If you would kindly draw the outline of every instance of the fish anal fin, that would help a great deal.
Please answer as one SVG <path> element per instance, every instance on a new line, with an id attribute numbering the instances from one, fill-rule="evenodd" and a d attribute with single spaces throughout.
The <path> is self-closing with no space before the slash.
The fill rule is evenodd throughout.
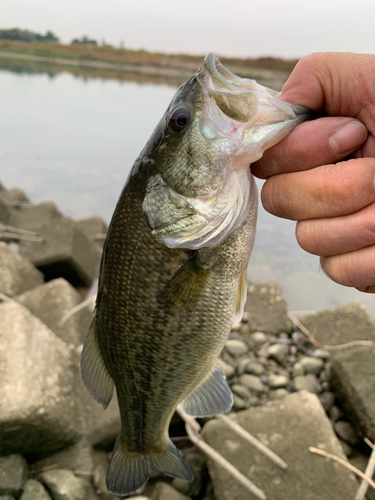
<path id="1" fill-rule="evenodd" d="M 233 402 L 233 396 L 224 374 L 218 364 L 217 364 L 198 387 L 183 401 L 181 405 L 184 411 L 189 415 L 196 417 L 208 417 L 227 412 L 232 408 Z"/>
<path id="2" fill-rule="evenodd" d="M 242 318 L 247 297 L 247 266 L 246 266 L 240 278 L 238 290 L 237 294 L 236 309 L 234 318 L 232 323 L 236 324 L 240 322 Z"/>
<path id="3" fill-rule="evenodd" d="M 205 269 L 197 265 L 193 256 L 183 264 L 181 268 L 177 271 L 167 284 L 161 296 L 161 301 L 170 307 L 174 307 L 178 310 L 183 309 L 192 310 L 198 303 L 204 291 L 212 269 Z"/>
<path id="4" fill-rule="evenodd" d="M 166 449 L 161 450 L 159 454 L 155 452 L 148 454 L 128 450 L 122 441 L 121 436 L 118 436 L 109 466 L 107 476 L 107 488 L 110 493 L 121 496 L 128 495 L 139 489 L 149 478 L 152 471 L 157 470 L 162 472 L 169 476 L 174 477 L 181 478 L 189 481 L 193 480 L 192 472 L 181 457 L 177 449 L 172 442 L 168 439 Z"/>
<path id="5" fill-rule="evenodd" d="M 94 318 L 84 344 L 81 360 L 81 370 L 82 378 L 87 388 L 96 401 L 106 408 L 110 402 L 113 395 L 114 387 L 114 381 L 107 368 L 100 350 L 99 343 L 97 337 L 97 322 L 95 316 Z"/>

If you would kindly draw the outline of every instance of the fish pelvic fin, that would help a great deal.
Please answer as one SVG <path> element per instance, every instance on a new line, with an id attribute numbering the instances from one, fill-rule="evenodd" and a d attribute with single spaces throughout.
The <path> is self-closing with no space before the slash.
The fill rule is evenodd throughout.
<path id="1" fill-rule="evenodd" d="M 247 266 L 246 266 L 240 278 L 238 290 L 237 294 L 236 309 L 235 315 L 233 321 L 234 325 L 240 322 L 242 318 L 247 297 Z"/>
<path id="2" fill-rule="evenodd" d="M 228 412 L 232 408 L 233 402 L 233 396 L 224 374 L 218 364 L 217 364 L 206 377 L 202 382 L 181 404 L 184 411 L 189 415 L 195 417 L 208 417 Z"/>
<path id="3" fill-rule="evenodd" d="M 168 437 L 167 448 L 159 453 L 155 453 L 145 454 L 127 450 L 119 435 L 116 441 L 113 453 L 109 465 L 106 482 L 108 491 L 113 494 L 121 496 L 128 495 L 139 489 L 149 478 L 152 471 L 157 470 L 163 472 L 168 476 L 181 478 L 189 481 L 193 481 L 193 474 L 180 455 L 177 449 Z"/>
<path id="4" fill-rule="evenodd" d="M 95 316 L 94 318 L 84 344 L 81 360 L 81 370 L 82 378 L 88 390 L 95 400 L 102 405 L 104 409 L 108 406 L 112 398 L 114 389 L 114 381 L 107 368 L 100 350 L 97 334 L 97 322 Z"/>

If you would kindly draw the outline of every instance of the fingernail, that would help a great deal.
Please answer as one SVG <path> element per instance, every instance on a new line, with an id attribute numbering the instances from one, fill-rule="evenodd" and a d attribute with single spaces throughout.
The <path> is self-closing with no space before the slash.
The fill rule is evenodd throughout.
<path id="1" fill-rule="evenodd" d="M 336 154 L 343 154 L 348 153 L 352 151 L 358 147 L 366 140 L 368 133 L 366 127 L 362 123 L 353 121 L 345 125 L 340 128 L 330 137 L 329 141 L 332 148 Z"/>

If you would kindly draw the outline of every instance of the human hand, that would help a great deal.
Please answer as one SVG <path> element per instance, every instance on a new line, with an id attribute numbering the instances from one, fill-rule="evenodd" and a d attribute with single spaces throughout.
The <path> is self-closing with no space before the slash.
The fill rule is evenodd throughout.
<path id="1" fill-rule="evenodd" d="M 266 210 L 275 215 L 297 221 L 296 235 L 299 245 L 308 252 L 318 255 L 324 272 L 334 281 L 340 284 L 355 287 L 361 291 L 375 293 L 375 55 L 340 53 L 317 53 L 305 57 L 300 61 L 284 86 L 278 98 L 323 113 L 324 117 L 301 124 L 280 143 L 265 152 L 263 158 L 251 166 L 252 172 L 258 177 L 267 179 L 261 193 L 262 202 Z"/>

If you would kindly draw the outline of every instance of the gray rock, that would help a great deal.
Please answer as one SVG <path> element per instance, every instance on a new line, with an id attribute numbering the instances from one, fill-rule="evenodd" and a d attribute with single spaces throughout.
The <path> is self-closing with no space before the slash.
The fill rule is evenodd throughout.
<path id="1" fill-rule="evenodd" d="M 0 438 L 2 453 L 19 452 L 39 452 L 52 451 L 75 442 L 83 431 L 76 394 L 76 388 L 78 375 L 72 362 L 72 357 L 67 345 L 25 308 L 14 301 L 0 304 L 0 378 L 4 382 L 0 383 Z"/>
<path id="2" fill-rule="evenodd" d="M 175 489 L 167 483 L 163 482 L 158 482 L 155 486 L 154 490 L 151 497 L 151 500 L 187 500 L 190 498 Z"/>
<path id="3" fill-rule="evenodd" d="M 344 459 L 343 452 L 330 423 L 316 396 L 306 392 L 290 395 L 279 401 L 274 401 L 258 408 L 251 408 L 230 417 L 242 427 L 260 440 L 288 463 L 288 472 L 281 470 L 258 451 L 251 447 L 226 425 L 219 420 L 211 420 L 204 427 L 203 432 L 204 440 L 266 493 L 267 498 L 281 500 L 301 499 L 306 500 L 334 500 L 354 497 L 358 488 L 356 480 L 345 468 L 339 467 L 332 461 L 320 460 L 308 451 L 309 446 L 319 447 Z M 208 467 L 217 500 L 249 500 L 250 496 L 249 492 L 217 463 L 208 459 Z"/>
<path id="4" fill-rule="evenodd" d="M 108 492 L 106 485 L 106 478 L 109 462 L 108 458 L 104 459 L 94 468 L 93 473 L 92 481 L 94 486 L 95 492 L 100 500 L 113 500 L 118 497 L 113 495 Z"/>
<path id="5" fill-rule="evenodd" d="M 231 378 L 235 373 L 235 369 L 230 364 L 219 358 L 218 362 L 219 362 L 220 367 L 222 370 L 227 379 Z"/>
<path id="6" fill-rule="evenodd" d="M 287 316 L 287 305 L 280 286 L 276 281 L 270 281 L 265 283 L 255 285 L 251 285 L 248 289 L 248 294 L 247 301 L 245 305 L 245 310 L 248 314 L 248 323 L 250 331 L 262 331 L 274 334 L 278 334 L 282 332 L 292 333 L 293 329 L 293 325 L 291 321 Z"/>
<path id="7" fill-rule="evenodd" d="M 265 333 L 261 332 L 253 332 L 250 336 L 250 338 L 255 344 L 259 346 L 265 344 L 267 341 L 267 337 Z"/>
<path id="8" fill-rule="evenodd" d="M 324 363 L 322 359 L 316 358 L 306 357 L 304 357 L 300 359 L 299 364 L 302 365 L 305 374 L 310 374 L 319 375 L 324 366 Z"/>
<path id="9" fill-rule="evenodd" d="M 225 345 L 225 349 L 233 356 L 241 356 L 247 353 L 248 349 L 247 345 L 243 342 L 240 340 L 231 340 L 231 339 L 227 341 Z"/>
<path id="10" fill-rule="evenodd" d="M 30 201 L 26 194 L 24 192 L 21 188 L 16 187 L 9 189 L 0 191 L 0 199 L 9 206 L 11 206 L 15 207 L 23 203 L 29 203 Z"/>
<path id="11" fill-rule="evenodd" d="M 0 495 L 0 500 L 14 500 L 14 497 L 10 495 L 6 494 L 8 495 Z"/>
<path id="12" fill-rule="evenodd" d="M 337 435 L 343 440 L 350 444 L 350 445 L 354 446 L 359 443 L 359 439 L 355 431 L 350 423 L 346 421 L 342 420 L 339 420 L 335 422 L 333 426 L 335 430 Z"/>
<path id="13" fill-rule="evenodd" d="M 206 458 L 202 454 L 192 451 L 194 452 L 189 452 L 184 455 L 184 459 L 187 464 L 193 473 L 194 478 L 192 482 L 189 482 L 183 479 L 177 478 L 173 479 L 172 486 L 181 493 L 188 497 L 192 497 L 194 498 L 199 496 L 201 492 L 205 482 L 207 474 L 206 463 Z"/>
<path id="14" fill-rule="evenodd" d="M 9 297 L 12 297 L 43 283 L 44 279 L 43 274 L 37 270 L 33 264 L 17 253 L 12 250 L 7 244 L 0 242 L 0 292 Z"/>
<path id="15" fill-rule="evenodd" d="M 273 400 L 282 399 L 289 395 L 289 394 L 288 390 L 284 388 L 280 388 L 272 391 L 271 390 L 269 394 L 270 400 Z"/>
<path id="16" fill-rule="evenodd" d="M 267 389 L 266 388 L 259 378 L 256 376 L 247 374 L 243 374 L 245 375 L 240 376 L 240 383 L 245 386 L 249 388 L 250 390 L 258 392 L 263 392 Z"/>
<path id="17" fill-rule="evenodd" d="M 27 241 L 21 241 L 19 249 L 21 255 L 25 257 L 43 272 L 48 280 L 60 277 L 63 277 L 74 285 L 90 285 L 96 276 L 100 252 L 96 244 L 89 240 L 85 234 L 80 230 L 76 222 L 68 218 L 62 217 L 57 217 L 51 221 L 48 218 L 42 219 L 35 217 L 34 221 L 28 220 L 28 228 L 24 227 L 25 221 L 19 221 L 17 226 L 36 231 L 45 241 L 37 245 Z"/>
<path id="18" fill-rule="evenodd" d="M 333 405 L 335 400 L 335 396 L 332 392 L 326 391 L 323 392 L 323 393 L 319 395 L 319 399 L 326 412 L 329 412 L 331 409 Z"/>
<path id="19" fill-rule="evenodd" d="M 268 379 L 268 384 L 272 390 L 273 389 L 285 388 L 289 382 L 289 378 L 283 375 L 279 375 L 271 374 Z"/>
<path id="20" fill-rule="evenodd" d="M 0 457 L 0 494 L 10 494 L 18 497 L 21 493 L 25 485 L 28 474 L 28 465 L 21 455 L 10 455 L 5 457 Z"/>
<path id="21" fill-rule="evenodd" d="M 362 437 L 367 437 L 374 442 L 375 438 L 375 400 L 374 396 L 375 382 L 375 347 L 357 347 L 335 353 L 332 360 L 331 383 L 337 398 L 345 411 L 348 418 L 354 427 L 357 433 Z"/>
<path id="22" fill-rule="evenodd" d="M 320 349 L 316 349 L 314 352 L 314 357 L 322 359 L 326 361 L 327 360 L 330 358 L 330 352 L 326 350 Z"/>
<path id="23" fill-rule="evenodd" d="M 280 344 L 276 344 L 269 346 L 267 350 L 268 352 L 268 356 L 275 361 L 280 364 L 282 363 L 288 353 L 288 349 L 287 346 Z"/>
<path id="24" fill-rule="evenodd" d="M 333 405 L 329 411 L 329 417 L 332 423 L 333 423 L 343 418 L 343 414 L 342 410 L 335 405 Z"/>
<path id="25" fill-rule="evenodd" d="M 251 394 L 249 390 L 246 386 L 239 384 L 235 384 L 231 386 L 231 388 L 232 392 L 240 397 L 245 400 L 250 398 Z"/>
<path id="26" fill-rule="evenodd" d="M 51 497 L 41 483 L 33 479 L 29 479 L 26 483 L 25 487 L 20 500 L 51 500 Z"/>
<path id="27" fill-rule="evenodd" d="M 351 302 L 346 305 L 326 310 L 304 317 L 300 319 L 301 323 L 311 332 L 315 339 L 323 344 L 330 345 L 334 345 L 343 344 L 355 340 L 375 340 L 375 324 L 373 320 L 362 303 L 358 302 Z M 334 358 L 340 351 L 330 353 Z"/>
<path id="28" fill-rule="evenodd" d="M 339 439 L 339 441 L 345 455 L 348 457 L 352 456 L 354 452 L 353 448 L 349 445 L 346 441 Z"/>
<path id="29" fill-rule="evenodd" d="M 317 394 L 321 391 L 321 388 L 319 383 L 318 380 L 315 375 L 309 374 L 305 376 L 296 376 L 293 380 L 293 385 L 295 390 L 297 391 L 301 391 L 305 390 L 312 393 Z"/>
<path id="30" fill-rule="evenodd" d="M 244 367 L 244 371 L 247 373 L 259 376 L 265 373 L 265 368 L 263 364 L 256 360 L 249 360 Z"/>
<path id="31" fill-rule="evenodd" d="M 76 306 L 82 301 L 80 296 L 74 288 L 64 278 L 59 278 L 34 288 L 16 297 L 16 300 L 32 312 L 35 316 L 39 318 L 57 335 L 67 343 L 76 346 L 80 344 L 84 341 L 90 326 L 93 316 L 87 308 L 82 309 L 69 318 L 61 327 L 60 323 L 66 313 Z"/>
<path id="32" fill-rule="evenodd" d="M 8 204 L 6 203 L 0 198 L 0 222 L 7 225 L 9 222 L 11 217 L 11 213 L 12 211 Z"/>
<path id="33" fill-rule="evenodd" d="M 245 400 L 236 394 L 233 394 L 233 409 L 238 411 L 241 410 L 245 409 L 249 407 L 249 402 Z"/>
<path id="34" fill-rule="evenodd" d="M 62 469 L 57 469 L 40 473 L 39 478 L 41 481 L 51 493 L 54 500 L 88 500 L 90 493 L 90 485 L 86 480 L 76 477 L 70 470 Z"/>
<path id="35" fill-rule="evenodd" d="M 32 204 L 25 206 L 18 210 L 13 211 L 10 221 L 10 225 L 20 228 L 31 230 L 39 233 L 42 226 L 48 223 L 52 223 L 63 217 L 61 213 L 53 202 L 48 201 L 38 204 Z"/>

